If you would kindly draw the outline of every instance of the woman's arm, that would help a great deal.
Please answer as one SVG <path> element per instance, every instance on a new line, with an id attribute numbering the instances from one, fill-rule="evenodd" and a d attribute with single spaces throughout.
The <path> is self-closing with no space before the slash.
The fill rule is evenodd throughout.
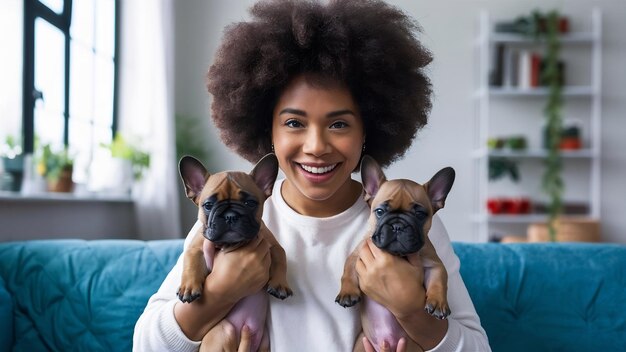
<path id="1" fill-rule="evenodd" d="M 150 299 L 144 311 L 136 323 L 133 340 L 133 351 L 158 351 L 162 350 L 197 351 L 200 341 L 228 312 L 240 297 L 256 292 L 262 288 L 268 280 L 269 264 L 269 244 L 261 238 L 236 251 L 225 253 L 220 252 L 215 256 L 213 271 L 206 279 L 202 297 L 191 303 L 181 303 L 176 295 L 181 280 L 183 255 L 181 255 L 173 269 L 169 273 L 159 289 Z M 185 249 L 201 224 L 196 223 L 185 241 Z"/>
<path id="2" fill-rule="evenodd" d="M 365 294 L 377 301 L 391 311 L 410 337 L 425 350 L 440 351 L 463 351 L 467 350 L 490 351 L 487 338 L 459 272 L 460 263 L 452 248 L 448 235 L 439 218 L 435 215 L 429 237 L 448 272 L 448 300 L 452 314 L 445 320 L 436 319 L 424 311 L 425 293 L 422 284 L 423 268 L 412 265 L 405 260 L 382 251 L 372 244 L 363 248 L 357 268 L 361 287 Z M 392 266 L 394 270 L 387 270 Z"/>

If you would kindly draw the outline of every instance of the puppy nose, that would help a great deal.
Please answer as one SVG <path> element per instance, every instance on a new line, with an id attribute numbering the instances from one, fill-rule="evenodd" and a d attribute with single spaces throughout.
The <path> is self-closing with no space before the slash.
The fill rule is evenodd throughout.
<path id="1" fill-rule="evenodd" d="M 233 211 L 226 211 L 223 215 L 224 220 L 225 218 L 226 223 L 231 224 L 235 223 L 239 218 L 239 214 Z"/>
<path id="2" fill-rule="evenodd" d="M 400 222 L 398 222 L 391 225 L 391 230 L 392 228 L 393 233 L 396 233 L 405 231 L 406 225 Z"/>

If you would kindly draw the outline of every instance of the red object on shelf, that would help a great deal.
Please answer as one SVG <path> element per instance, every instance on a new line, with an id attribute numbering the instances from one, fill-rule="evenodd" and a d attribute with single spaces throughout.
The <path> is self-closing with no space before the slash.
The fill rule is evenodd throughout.
<path id="1" fill-rule="evenodd" d="M 531 56 L 531 69 L 530 86 L 533 87 L 538 87 L 540 86 L 541 78 L 541 59 L 540 55 L 536 53 L 532 53 Z"/>
<path id="2" fill-rule="evenodd" d="M 566 137 L 562 138 L 559 144 L 559 149 L 562 150 L 577 150 L 581 148 L 582 144 L 580 138 L 576 137 Z"/>
<path id="3" fill-rule="evenodd" d="M 509 211 L 510 214 L 526 214 L 530 213 L 530 201 L 528 198 L 520 197 L 518 198 L 514 198 L 510 200 L 511 204 Z"/>
<path id="4" fill-rule="evenodd" d="M 502 203 L 500 199 L 496 198 L 489 198 L 487 201 L 487 205 L 489 213 L 492 214 L 501 214 L 502 212 Z"/>
<path id="5" fill-rule="evenodd" d="M 514 203 L 512 199 L 510 198 L 503 198 L 501 199 L 502 207 L 502 213 L 507 214 L 513 214 L 514 208 Z"/>
<path id="6" fill-rule="evenodd" d="M 499 197 L 495 198 L 489 198 L 487 201 L 487 206 L 489 214 L 498 215 L 506 214 L 515 215 L 519 215 L 526 214 L 530 213 L 531 203 L 530 199 L 523 197 Z"/>
<path id="7" fill-rule="evenodd" d="M 558 23 L 559 32 L 562 33 L 568 33 L 569 31 L 569 21 L 567 17 L 560 17 Z"/>

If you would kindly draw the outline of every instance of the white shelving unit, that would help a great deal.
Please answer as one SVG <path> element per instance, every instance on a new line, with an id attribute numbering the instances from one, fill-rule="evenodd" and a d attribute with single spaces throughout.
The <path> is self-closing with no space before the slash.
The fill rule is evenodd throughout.
<path id="1" fill-rule="evenodd" d="M 479 85 L 475 95 L 477 104 L 476 125 L 473 152 L 475 185 L 474 190 L 475 208 L 473 219 L 478 240 L 487 241 L 494 235 L 493 227 L 501 228 L 509 226 L 518 228 L 532 223 L 545 221 L 547 216 L 542 214 L 514 215 L 493 215 L 488 212 L 487 201 L 493 187 L 488 177 L 489 158 L 504 157 L 520 161 L 520 175 L 525 178 L 525 167 L 533 167 L 535 176 L 543 173 L 544 165 L 540 162 L 548 153 L 538 145 L 523 151 L 497 150 L 487 149 L 487 140 L 497 132 L 493 127 L 494 119 L 507 118 L 508 116 L 493 116 L 492 105 L 497 102 L 521 104 L 535 104 L 544 107 L 548 94 L 547 88 L 489 87 L 489 75 L 493 65 L 492 54 L 496 45 L 536 48 L 542 46 L 532 39 L 521 35 L 494 33 L 494 22 L 484 10 L 479 17 L 478 58 Z M 561 48 L 582 47 L 590 56 L 587 61 L 590 78 L 581 85 L 565 85 L 562 92 L 565 106 L 574 100 L 578 105 L 582 101 L 589 105 L 587 128 L 587 140 L 582 150 L 562 151 L 564 167 L 569 163 L 582 161 L 588 180 L 588 201 L 586 205 L 589 210 L 585 217 L 595 219 L 600 218 L 600 187 L 601 93 L 602 17 L 599 9 L 594 9 L 590 16 L 590 29 L 583 32 L 572 32 L 561 36 Z M 535 123 L 545 118 L 541 115 L 534 118 Z M 567 200 L 567 184 L 563 201 Z M 571 73 L 566 68 L 566 77 Z M 568 56 L 562 57 L 566 63 Z M 541 192 L 538 190 L 529 190 L 533 192 Z"/>

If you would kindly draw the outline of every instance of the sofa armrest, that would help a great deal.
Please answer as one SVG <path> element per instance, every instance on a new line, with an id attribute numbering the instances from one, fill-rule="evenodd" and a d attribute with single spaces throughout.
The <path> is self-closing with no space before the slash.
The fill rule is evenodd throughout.
<path id="1" fill-rule="evenodd" d="M 5 281 L 0 276 L 0 331 L 2 332 L 0 335 L 0 351 L 8 351 L 12 350 L 13 340 L 14 321 L 13 316 L 13 305 L 12 298 L 6 287 Z"/>

